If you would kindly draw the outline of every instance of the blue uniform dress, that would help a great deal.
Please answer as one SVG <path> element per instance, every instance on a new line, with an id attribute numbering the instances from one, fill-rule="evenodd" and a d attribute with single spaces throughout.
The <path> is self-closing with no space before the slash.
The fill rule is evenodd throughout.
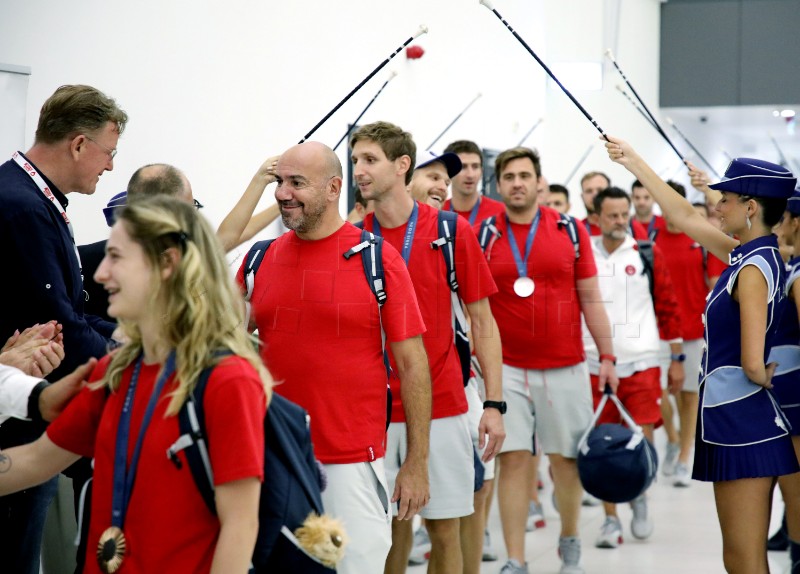
<path id="1" fill-rule="evenodd" d="M 768 307 L 765 362 L 772 348 L 785 287 L 785 266 L 778 252 L 776 236 L 770 235 L 749 242 L 734 249 L 730 255 L 730 265 L 722 274 L 708 298 L 705 313 L 705 348 L 701 365 L 700 394 L 700 411 L 698 417 L 693 478 L 712 482 L 745 478 L 772 477 L 800 471 L 791 441 L 788 422 L 770 391 L 748 380 L 741 366 L 741 326 L 739 304 L 731 296 L 739 273 L 747 264 L 757 267 L 766 279 L 768 288 Z"/>
<path id="2" fill-rule="evenodd" d="M 786 417 L 791 424 L 791 435 L 800 435 L 800 325 L 796 306 L 790 295 L 793 283 L 800 277 L 800 257 L 796 257 L 790 261 L 787 267 L 787 276 L 783 308 L 777 318 L 777 330 L 775 340 L 768 361 L 778 363 L 772 382 L 774 386 L 773 392 Z"/>

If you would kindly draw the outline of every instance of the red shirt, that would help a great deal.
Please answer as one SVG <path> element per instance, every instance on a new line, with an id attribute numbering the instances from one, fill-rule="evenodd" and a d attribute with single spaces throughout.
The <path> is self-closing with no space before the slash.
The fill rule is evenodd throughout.
<path id="1" fill-rule="evenodd" d="M 707 257 L 706 261 L 707 267 L 706 271 L 707 275 L 710 279 L 715 279 L 719 277 L 722 273 L 728 266 L 727 264 L 712 254 L 707 252 L 706 257 Z"/>
<path id="2" fill-rule="evenodd" d="M 700 245 L 684 233 L 673 233 L 664 228 L 656 235 L 656 243 L 660 249 L 667 264 L 672 281 L 678 303 L 680 316 L 681 335 L 686 341 L 703 338 L 704 329 L 702 321 L 708 290 L 704 252 Z M 708 255 L 709 261 L 712 256 Z"/>
<path id="3" fill-rule="evenodd" d="M 418 219 L 408 267 L 427 330 L 423 337 L 430 367 L 433 392 L 432 418 L 437 419 L 462 414 L 468 410 L 463 384 L 460 362 L 454 342 L 453 321 L 451 313 L 451 291 L 446 280 L 445 263 L 441 251 L 431 248 L 431 242 L 438 238 L 438 210 L 425 204 L 418 203 Z M 456 276 L 461 300 L 467 304 L 483 299 L 496 292 L 496 287 L 482 254 L 476 237 L 465 218 L 457 218 L 455 257 Z M 394 228 L 381 227 L 381 234 L 390 245 L 401 250 L 406 230 L 407 224 Z M 392 377 L 392 388 L 394 404 L 392 422 L 405 422 L 400 396 L 399 379 Z M 368 214 L 364 222 L 365 229 L 373 230 L 374 214 Z"/>
<path id="4" fill-rule="evenodd" d="M 468 221 L 472 226 L 492 216 L 501 215 L 505 213 L 505 206 L 502 202 L 486 196 L 480 195 L 478 199 L 478 209 L 474 221 L 470 221 L 471 215 L 471 210 L 465 211 L 457 211 L 452 208 L 451 199 L 447 199 L 443 205 L 442 209 L 446 211 L 454 211 L 459 215 Z"/>
<path id="5" fill-rule="evenodd" d="M 648 234 L 648 230 L 642 223 L 637 220 L 632 218 L 630 221 L 630 228 L 634 239 L 641 240 L 649 239 Z M 601 230 L 599 226 L 589 222 L 587 217 L 579 222 L 584 229 L 586 229 L 592 237 L 601 235 Z M 658 229 L 658 225 L 656 222 L 656 229 Z"/>
<path id="6" fill-rule="evenodd" d="M 251 300 L 252 310 L 262 343 L 261 354 L 276 382 L 275 391 L 305 408 L 311 416 L 311 433 L 316 455 L 323 463 L 341 464 L 370 461 L 384 456 L 385 448 L 387 375 L 382 354 L 381 321 L 389 343 L 421 335 L 425 330 L 408 272 L 398 252 L 384 241 L 382 250 L 387 299 L 380 313 L 375 295 L 370 290 L 360 253 L 345 260 L 343 254 L 361 241 L 361 230 L 348 223 L 329 236 L 317 241 L 302 240 L 292 231 L 285 233 L 270 246 L 256 274 Z M 236 277 L 242 283 L 244 262 Z"/>
<path id="7" fill-rule="evenodd" d="M 559 368 L 576 364 L 584 360 L 585 356 L 582 342 L 581 311 L 576 286 L 578 280 L 595 276 L 597 272 L 588 233 L 579 221 L 576 227 L 579 235 L 580 257 L 576 259 L 573 244 L 566 230 L 559 224 L 560 214 L 549 207 L 540 206 L 541 218 L 528 262 L 528 276 L 534 279 L 535 293 L 524 299 L 514 294 L 513 285 L 519 276 L 507 237 L 508 231 L 505 215 L 497 218 L 496 225 L 501 235 L 487 251 L 486 255 L 491 271 L 499 290 L 490 300 L 492 311 L 500 331 L 504 363 L 518 368 L 537 369 Z M 522 256 L 524 248 L 530 225 L 510 224 Z"/>
<path id="8" fill-rule="evenodd" d="M 219 521 L 207 508 L 195 484 L 183 453 L 178 454 L 183 463 L 181 470 L 166 457 L 166 449 L 179 438 L 178 416 L 164 417 L 174 382 L 174 374 L 165 387 L 151 419 L 142 446 L 136 478 L 123 528 L 129 546 L 121 572 L 127 574 L 162 572 L 210 572 L 220 526 Z M 251 477 L 263 480 L 264 450 L 263 422 L 266 409 L 266 401 L 261 380 L 250 364 L 238 357 L 225 358 L 211 373 L 204 397 L 204 413 L 215 485 Z M 135 366 L 125 368 L 118 391 L 109 394 L 105 389 L 93 390 L 85 388 L 47 430 L 48 437 L 60 447 L 86 457 L 95 457 L 91 514 L 85 568 L 86 573 L 100 573 L 95 556 L 97 543 L 103 531 L 111 525 L 115 445 L 118 421 Z M 130 461 L 146 407 L 161 365 L 142 365 L 133 403 L 128 455 Z M 105 357 L 93 372 L 90 381 L 98 381 L 104 376 L 110 357 Z"/>

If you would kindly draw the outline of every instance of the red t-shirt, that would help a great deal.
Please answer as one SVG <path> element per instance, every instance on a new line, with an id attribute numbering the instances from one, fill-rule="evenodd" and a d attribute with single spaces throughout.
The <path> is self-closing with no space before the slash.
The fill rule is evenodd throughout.
<path id="1" fill-rule="evenodd" d="M 432 418 L 436 419 L 458 415 L 467 412 L 467 404 L 463 384 L 460 362 L 454 342 L 453 321 L 451 314 L 451 291 L 446 280 L 445 263 L 441 251 L 431 248 L 431 242 L 438 238 L 438 210 L 425 204 L 418 203 L 418 219 L 408 267 L 427 330 L 423 336 L 430 368 L 433 392 Z M 457 218 L 455 260 L 456 275 L 461 300 L 467 304 L 486 298 L 497 290 L 482 254 L 476 237 L 466 220 Z M 381 234 L 390 245 L 402 250 L 407 224 L 394 228 L 381 227 Z M 392 376 L 392 390 L 394 403 L 392 422 L 404 422 L 405 418 L 400 397 L 400 381 Z M 373 230 L 374 214 L 368 214 L 364 222 L 365 229 Z M 390 356 L 394 370 L 394 358 Z"/>
<path id="2" fill-rule="evenodd" d="M 677 299 L 680 313 L 681 336 L 686 340 L 693 340 L 702 338 L 704 333 L 702 318 L 704 312 L 708 290 L 704 252 L 700 245 L 684 233 L 673 233 L 664 228 L 659 231 L 655 241 L 660 248 L 668 267 Z M 708 263 L 710 263 L 712 255 L 708 254 Z"/>
<path id="3" fill-rule="evenodd" d="M 588 233 L 580 221 L 576 225 L 579 235 L 580 257 L 576 259 L 573 244 L 566 230 L 559 224 L 560 214 L 549 207 L 540 206 L 540 221 L 527 266 L 528 276 L 534 280 L 535 290 L 531 297 L 521 298 L 514 293 L 513 286 L 519 276 L 507 236 L 508 230 L 505 216 L 498 217 L 495 223 L 501 235 L 487 251 L 486 256 L 499 291 L 490 298 L 492 311 L 499 328 L 502 343 L 504 363 L 518 368 L 537 369 L 559 368 L 576 364 L 584 360 L 585 356 L 582 342 L 581 311 L 576 286 L 578 280 L 595 276 L 597 272 Z M 524 256 L 525 245 L 530 225 L 511 224 L 521 256 Z"/>
<path id="4" fill-rule="evenodd" d="M 121 572 L 128 574 L 163 572 L 210 572 L 220 526 L 219 521 L 207 508 L 194 481 L 183 453 L 178 454 L 184 465 L 179 469 L 166 456 L 166 450 L 180 437 L 178 416 L 164 417 L 174 385 L 174 375 L 166 384 L 149 424 L 142 446 L 136 477 L 123 528 L 127 541 L 128 550 Z M 204 396 L 204 414 L 215 485 L 251 477 L 263 480 L 264 452 L 263 422 L 266 409 L 266 401 L 261 380 L 250 364 L 237 356 L 224 359 L 211 373 Z M 124 371 L 118 391 L 109 394 L 105 389 L 93 390 L 85 388 L 47 430 L 48 437 L 58 446 L 86 457 L 95 457 L 91 514 L 85 568 L 86 573 L 100 573 L 95 556 L 97 543 L 103 531 L 111 525 L 115 445 L 118 423 L 134 368 L 132 364 Z M 144 413 L 161 366 L 157 364 L 142 366 L 133 402 L 128 455 L 130 463 Z M 104 376 L 110 357 L 105 357 L 93 372 L 90 381 L 98 381 Z"/>
<path id="5" fill-rule="evenodd" d="M 707 252 L 707 262 L 706 260 L 707 267 L 706 271 L 709 278 L 718 278 L 722 273 L 728 266 L 727 264 L 712 254 Z"/>
<path id="6" fill-rule="evenodd" d="M 262 344 L 261 355 L 276 382 L 275 391 L 306 409 L 311 417 L 311 433 L 316 455 L 323 463 L 339 464 L 372 461 L 385 455 L 387 375 L 382 354 L 381 322 L 389 343 L 421 335 L 425 330 L 408 272 L 398 252 L 384 241 L 382 250 L 387 300 L 380 312 L 366 277 L 360 252 L 346 260 L 342 255 L 361 242 L 361 230 L 347 223 L 332 235 L 317 241 L 302 240 L 292 231 L 281 236 L 270 246 L 255 277 L 251 306 Z M 244 262 L 236 280 L 243 284 Z"/>
<path id="7" fill-rule="evenodd" d="M 639 240 L 644 240 L 649 239 L 648 234 L 648 230 L 642 223 L 635 219 L 630 219 L 630 226 L 633 238 Z M 601 235 L 601 230 L 599 226 L 589 222 L 587 217 L 579 222 L 589 233 L 592 237 Z M 658 230 L 658 223 L 656 223 L 656 227 Z"/>
<path id="8" fill-rule="evenodd" d="M 451 199 L 447 199 L 441 209 L 448 211 L 454 211 L 459 215 L 468 221 L 471 225 L 475 225 L 492 216 L 501 215 L 505 213 L 505 206 L 502 202 L 480 194 L 478 201 L 479 205 L 474 221 L 470 222 L 471 210 L 465 211 L 457 211 L 452 209 L 451 204 Z"/>

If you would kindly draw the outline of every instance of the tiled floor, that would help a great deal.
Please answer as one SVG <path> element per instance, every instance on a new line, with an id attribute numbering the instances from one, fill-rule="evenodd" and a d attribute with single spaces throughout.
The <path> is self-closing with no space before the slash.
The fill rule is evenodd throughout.
<path id="1" fill-rule="evenodd" d="M 649 508 L 655 520 L 655 530 L 651 538 L 645 541 L 635 540 L 630 533 L 630 508 L 621 506 L 618 511 L 623 524 L 624 543 L 618 549 L 599 549 L 594 547 L 594 540 L 604 519 L 602 507 L 583 507 L 580 524 L 583 541 L 583 555 L 582 562 L 587 574 L 724 574 L 721 555 L 721 540 L 711 485 L 694 481 L 689 488 L 676 488 L 664 477 L 660 476 L 649 492 Z M 546 528 L 526 534 L 526 555 L 530 574 L 558 573 L 560 565 L 557 550 L 559 518 L 551 503 L 552 486 L 547 479 L 541 495 L 545 510 Z M 498 561 L 482 563 L 481 573 L 497 574 L 506 560 L 496 500 L 493 504 L 489 527 L 495 547 L 500 557 Z M 774 574 L 788 573 L 789 568 L 787 552 L 769 552 L 770 571 Z M 780 495 L 776 493 L 771 532 L 777 529 L 781 516 Z M 426 571 L 426 565 L 408 568 L 409 574 L 420 574 Z M 542 475 L 547 476 L 545 462 Z M 660 444 L 659 455 L 665 449 Z"/>

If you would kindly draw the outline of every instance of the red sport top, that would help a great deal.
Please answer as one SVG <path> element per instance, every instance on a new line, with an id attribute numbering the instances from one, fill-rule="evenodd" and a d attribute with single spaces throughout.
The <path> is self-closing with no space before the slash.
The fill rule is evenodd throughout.
<path id="1" fill-rule="evenodd" d="M 685 341 L 703 338 L 704 330 L 702 319 L 709 290 L 707 282 L 707 263 L 704 259 L 704 251 L 700 245 L 684 233 L 672 233 L 665 227 L 659 231 L 655 241 L 662 253 L 667 264 L 678 303 L 680 317 L 681 335 Z M 708 264 L 713 256 L 708 254 Z"/>
<path id="2" fill-rule="evenodd" d="M 479 205 L 475 219 L 470 225 L 475 225 L 492 216 L 500 215 L 505 213 L 505 206 L 502 202 L 480 194 L 478 199 Z M 454 211 L 469 222 L 471 214 L 471 210 L 465 211 L 461 211 L 453 210 Z M 451 199 L 447 199 L 441 209 L 448 211 L 452 210 Z"/>
<path id="3" fill-rule="evenodd" d="M 569 366 L 583 361 L 585 357 L 582 339 L 581 312 L 576 286 L 578 280 L 595 276 L 597 272 L 588 233 L 581 221 L 576 224 L 579 236 L 580 256 L 576 259 L 573 244 L 566 230 L 558 224 L 560 217 L 558 212 L 548 207 L 538 206 L 541 213 L 538 229 L 528 261 L 528 276 L 534 280 L 535 290 L 531 297 L 521 298 L 514 293 L 513 285 L 519 275 L 507 237 L 508 230 L 505 216 L 498 217 L 495 224 L 502 235 L 487 250 L 486 257 L 499 291 L 490 298 L 492 312 L 500 330 L 504 363 L 514 367 L 530 369 L 548 369 Z M 530 226 L 511 223 L 511 227 L 522 254 Z"/>
<path id="4" fill-rule="evenodd" d="M 324 463 L 339 464 L 372 461 L 385 455 L 387 377 L 381 346 L 381 319 L 388 343 L 416 337 L 425 331 L 409 275 L 398 252 L 385 242 L 382 249 L 387 299 L 379 314 L 377 301 L 369 286 L 360 253 L 345 260 L 343 254 L 361 241 L 361 230 L 348 223 L 331 235 L 316 241 L 302 240 L 292 230 L 277 238 L 267 251 L 255 277 L 251 306 L 262 344 L 261 355 L 276 382 L 275 391 L 305 408 L 311 416 L 311 433 L 317 458 Z M 244 262 L 237 275 L 237 282 L 243 283 Z"/>
<path id="5" fill-rule="evenodd" d="M 430 367 L 433 392 L 432 418 L 437 419 L 462 414 L 468 410 L 463 384 L 460 362 L 454 343 L 453 320 L 451 314 L 451 291 L 446 280 L 445 263 L 441 251 L 431 248 L 431 242 L 438 238 L 438 210 L 425 204 L 418 203 L 418 219 L 408 267 L 427 330 L 423 337 Z M 465 219 L 457 218 L 455 257 L 456 276 L 459 287 L 459 294 L 464 303 L 469 304 L 492 295 L 497 289 L 481 252 L 476 236 Z M 394 228 L 381 227 L 381 234 L 390 245 L 401 250 L 407 224 Z M 400 398 L 399 379 L 392 377 L 392 388 L 394 407 L 392 413 L 392 422 L 405 422 L 405 417 Z M 374 214 L 368 214 L 364 221 L 364 229 L 373 230 Z M 390 355 L 393 367 L 395 359 Z"/>
<path id="6" fill-rule="evenodd" d="M 123 528 L 128 544 L 122 571 L 129 574 L 149 574 L 155 572 L 189 572 L 206 573 L 210 571 L 220 529 L 219 520 L 207 508 L 195 484 L 184 453 L 178 454 L 184 465 L 179 469 L 166 455 L 166 450 L 180 437 L 178 416 L 165 417 L 170 392 L 174 391 L 174 374 L 164 388 L 149 425 L 142 446 L 136 478 Z M 249 362 L 237 357 L 227 357 L 212 371 L 204 397 L 204 414 L 208 437 L 209 452 L 216 485 L 251 477 L 263 478 L 264 452 L 263 420 L 266 410 L 266 401 L 261 381 Z M 134 368 L 133 363 L 124 371 L 118 391 L 109 394 L 105 389 L 93 390 L 84 388 L 47 430 L 48 437 L 58 446 L 82 456 L 95 458 L 91 512 L 85 569 L 86 573 L 100 573 L 95 556 L 97 543 L 103 531 L 111 525 L 115 445 L 118 422 Z M 133 402 L 128 455 L 130 462 L 145 410 L 161 366 L 143 364 Z M 89 381 L 97 381 L 103 377 L 110 360 L 107 355 L 95 369 Z"/>

